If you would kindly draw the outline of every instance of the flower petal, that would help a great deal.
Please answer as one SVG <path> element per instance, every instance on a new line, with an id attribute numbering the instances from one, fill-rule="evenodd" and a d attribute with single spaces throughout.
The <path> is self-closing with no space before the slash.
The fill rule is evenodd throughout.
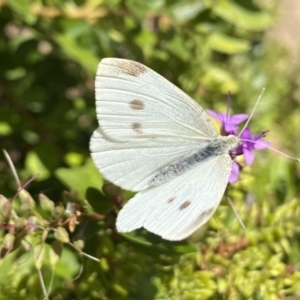
<path id="1" fill-rule="evenodd" d="M 233 160 L 231 172 L 229 179 L 229 183 L 233 183 L 237 181 L 238 180 L 239 172 L 239 165 L 234 161 Z"/>
<path id="2" fill-rule="evenodd" d="M 220 113 L 218 113 L 212 110 L 207 109 L 206 111 L 210 114 L 209 115 L 221 122 L 223 122 L 225 119 L 225 115 Z"/>
<path id="3" fill-rule="evenodd" d="M 232 115 L 230 118 L 230 123 L 234 125 L 238 125 L 247 119 L 248 119 L 248 115 L 246 114 L 235 114 L 237 115 Z"/>
<path id="4" fill-rule="evenodd" d="M 244 148 L 243 151 L 245 159 L 247 165 L 251 165 L 253 161 L 255 156 L 254 152 L 253 152 L 250 150 L 246 148 Z"/>
<path id="5" fill-rule="evenodd" d="M 225 132 L 226 135 L 231 134 L 236 135 L 237 137 L 238 133 L 238 127 L 235 125 L 233 125 L 229 123 L 225 123 L 224 125 L 223 123 L 223 128 Z"/>
<path id="6" fill-rule="evenodd" d="M 270 144 L 270 142 L 259 139 L 259 141 L 258 139 L 254 145 L 254 149 L 261 150 L 267 148 Z"/>
<path id="7" fill-rule="evenodd" d="M 246 140 L 251 140 L 253 139 L 251 134 L 250 132 L 250 128 L 248 127 L 246 127 L 242 133 L 241 136 L 241 140 L 245 139 Z"/>

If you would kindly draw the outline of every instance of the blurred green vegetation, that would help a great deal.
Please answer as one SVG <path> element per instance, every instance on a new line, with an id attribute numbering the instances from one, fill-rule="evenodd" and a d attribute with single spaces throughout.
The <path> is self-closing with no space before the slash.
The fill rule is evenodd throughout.
<path id="1" fill-rule="evenodd" d="M 13 175 L 4 155 L 0 156 L 0 227 L 0 299 L 42 299 L 49 293 L 49 299 L 287 299 L 300 295 L 300 222 L 299 187 L 300 169 L 296 163 L 268 150 L 259 152 L 253 165 L 244 169 L 238 183 L 228 187 L 228 192 L 247 229 L 242 229 L 230 206 L 223 200 L 211 221 L 191 238 L 181 243 L 170 243 L 142 230 L 127 234 L 118 234 L 115 230 L 115 219 L 122 202 L 132 196 L 132 192 L 124 192 L 103 180 L 89 157 L 89 139 L 96 125 L 93 82 L 98 62 L 105 57 L 120 57 L 142 62 L 180 87 L 204 107 L 225 112 L 227 91 L 233 94 L 231 106 L 235 113 L 249 113 L 262 87 L 266 87 L 266 91 L 251 123 L 251 128 L 258 132 L 269 129 L 268 139 L 276 149 L 300 157 L 299 112 L 299 98 L 297 92 L 298 69 L 289 70 L 290 56 L 283 46 L 269 39 L 266 32 L 276 21 L 278 1 L 204 0 L 151 1 L 135 0 L 83 0 L 71 1 L 49 0 L 2 0 L 0 10 L 0 88 L 0 132 L 1 148 L 7 150 L 20 178 L 20 184 Z M 19 189 L 37 174 L 24 190 Z"/>

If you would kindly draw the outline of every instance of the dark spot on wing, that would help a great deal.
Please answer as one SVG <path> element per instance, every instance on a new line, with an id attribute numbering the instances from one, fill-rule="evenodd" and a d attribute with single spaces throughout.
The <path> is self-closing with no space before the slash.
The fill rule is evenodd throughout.
<path id="1" fill-rule="evenodd" d="M 189 200 L 186 201 L 180 205 L 179 210 L 182 210 L 188 207 L 191 203 L 191 201 L 187 201 Z"/>
<path id="2" fill-rule="evenodd" d="M 143 110 L 145 105 L 143 101 L 141 100 L 135 99 L 131 101 L 130 104 L 130 108 L 134 110 Z"/>
<path id="3" fill-rule="evenodd" d="M 167 203 L 172 203 L 175 199 L 175 197 L 172 197 L 168 199 Z"/>
<path id="4" fill-rule="evenodd" d="M 213 212 L 214 212 L 215 208 L 210 208 L 212 209 L 209 209 L 201 213 L 196 219 L 193 223 L 192 226 L 195 227 L 193 226 L 198 226 L 205 223 L 207 221 L 208 217 L 210 217 Z"/>
<path id="5" fill-rule="evenodd" d="M 136 132 L 134 133 L 141 134 L 143 133 L 141 129 L 141 124 L 136 122 L 137 123 L 132 123 L 131 128 L 132 126 L 132 129 Z"/>
<path id="6" fill-rule="evenodd" d="M 145 66 L 139 63 L 133 61 L 125 60 L 119 59 L 121 60 L 117 60 L 117 64 L 116 64 L 120 69 L 120 71 L 124 74 L 126 74 L 132 76 L 137 77 L 142 74 L 147 70 Z"/>

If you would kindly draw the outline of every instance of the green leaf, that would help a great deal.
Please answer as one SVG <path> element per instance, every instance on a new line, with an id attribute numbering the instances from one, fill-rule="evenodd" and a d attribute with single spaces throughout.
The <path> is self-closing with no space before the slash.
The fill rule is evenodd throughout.
<path id="1" fill-rule="evenodd" d="M 6 122 L 0 122 L 0 136 L 5 136 L 10 135 L 13 131 L 12 127 Z"/>
<path id="2" fill-rule="evenodd" d="M 232 77 L 230 73 L 222 69 L 216 67 L 212 67 L 207 70 L 206 74 L 202 77 L 202 82 L 204 86 L 208 86 L 211 88 L 217 87 L 222 93 L 227 94 L 229 90 L 232 94 L 233 94 L 239 91 L 239 83 Z"/>
<path id="3" fill-rule="evenodd" d="M 167 45 L 166 43 L 166 48 L 172 53 L 184 61 L 188 61 L 190 58 L 190 53 L 187 48 L 184 39 L 180 36 L 176 35 Z"/>
<path id="4" fill-rule="evenodd" d="M 111 210 L 114 206 L 114 205 L 113 201 L 108 198 L 109 197 L 103 195 L 99 190 L 99 189 L 94 188 L 90 187 L 87 190 L 86 195 L 86 199 L 89 204 L 93 209 L 93 211 L 101 214 L 105 214 Z"/>
<path id="5" fill-rule="evenodd" d="M 45 245 L 43 244 L 38 244 L 33 247 L 33 251 L 34 263 L 37 269 L 41 269 L 45 255 Z"/>
<path id="6" fill-rule="evenodd" d="M 136 231 L 124 234 L 120 233 L 120 237 L 121 236 L 136 249 L 138 249 L 143 252 L 152 255 L 163 254 L 174 255 L 191 253 L 195 253 L 197 250 L 195 246 L 186 244 L 183 242 L 168 242 L 154 235 L 147 233 L 146 232 L 144 236 L 140 233 L 144 231 Z"/>
<path id="7" fill-rule="evenodd" d="M 6 2 L 8 6 L 10 6 L 13 11 L 21 16 L 27 23 L 32 24 L 36 21 L 37 17 L 37 16 L 33 11 L 30 4 L 31 4 L 31 1 L 23 0 L 7 0 Z"/>
<path id="8" fill-rule="evenodd" d="M 211 49 L 222 53 L 229 54 L 235 54 L 248 51 L 250 48 L 250 44 L 248 41 L 228 36 L 218 33 L 213 33 L 209 38 L 208 42 Z"/>
<path id="9" fill-rule="evenodd" d="M 39 202 L 42 209 L 42 210 L 51 212 L 53 210 L 54 206 L 54 202 L 47 197 L 47 196 L 43 194 L 39 194 Z"/>
<path id="10" fill-rule="evenodd" d="M 39 176 L 37 176 L 35 180 L 38 181 L 42 181 L 48 178 L 49 178 L 50 174 L 49 170 L 46 167 L 41 160 L 37 153 L 33 151 L 31 151 L 26 155 L 25 164 L 26 168 L 30 173 L 33 176 L 37 174 L 39 174 Z"/>
<path id="11" fill-rule="evenodd" d="M 30 212 L 34 211 L 35 207 L 35 202 L 30 193 L 23 189 L 19 192 L 19 197 L 22 203 L 21 208 L 22 210 Z"/>
<path id="12" fill-rule="evenodd" d="M 201 1 L 189 0 L 191 1 L 180 1 L 175 4 L 171 6 L 171 12 L 175 19 L 180 23 L 184 23 L 189 21 L 194 18 L 200 13 L 206 9 L 206 5 Z"/>
<path id="13" fill-rule="evenodd" d="M 52 242 L 51 245 L 49 252 L 49 256 L 50 264 L 51 265 L 53 269 L 54 268 L 61 256 L 63 248 L 63 246 L 61 242 L 57 240 L 56 240 Z"/>
<path id="14" fill-rule="evenodd" d="M 73 152 L 69 152 L 65 155 L 64 160 L 68 166 L 78 166 L 82 164 L 83 162 L 83 155 L 79 153 Z"/>
<path id="15" fill-rule="evenodd" d="M 70 168 L 63 168 L 57 169 L 55 173 L 56 177 L 70 189 L 76 191 L 81 199 L 85 199 L 85 194 L 88 187 L 93 187 L 98 189 L 102 187 L 103 180 L 99 172 L 94 165 L 91 159 L 88 159 L 86 165 L 82 166 Z"/>
<path id="16" fill-rule="evenodd" d="M 67 231 L 62 227 L 58 227 L 55 231 L 54 235 L 57 240 L 63 243 L 67 243 L 71 240 L 69 240 L 69 235 Z"/>
<path id="17" fill-rule="evenodd" d="M 68 35 L 59 34 L 55 36 L 55 39 L 65 53 L 65 54 L 81 64 L 90 74 L 90 75 L 94 75 L 98 64 L 99 63 L 99 59 L 91 53 L 91 52 L 79 45 L 73 37 L 69 35 Z"/>
<path id="18" fill-rule="evenodd" d="M 154 49 L 155 45 L 157 41 L 157 35 L 152 32 L 148 30 L 143 30 L 135 39 L 136 44 L 141 48 L 145 56 L 151 56 L 152 53 Z"/>
<path id="19" fill-rule="evenodd" d="M 272 19 L 269 13 L 263 12 L 252 12 L 241 6 L 232 1 L 222 0 L 223 1 L 218 1 L 218 5 L 212 4 L 212 10 L 215 14 L 229 23 L 242 28 L 249 30 L 256 31 L 260 31 L 264 30 L 268 28 L 272 25 Z"/>
<path id="20" fill-rule="evenodd" d="M 125 299 L 128 295 L 128 291 L 125 289 L 119 284 L 115 283 L 112 287 L 115 292 L 123 298 L 124 297 Z"/>
<path id="21" fill-rule="evenodd" d="M 10 218 L 12 210 L 12 202 L 7 199 L 7 198 L 2 195 L 0 195 L 0 221 L 6 221 Z"/>
<path id="22" fill-rule="evenodd" d="M 75 246 L 76 248 L 77 246 L 77 248 L 82 250 L 83 249 L 85 244 L 84 240 L 78 239 L 80 240 L 77 240 L 73 242 Z"/>
<path id="23" fill-rule="evenodd" d="M 59 220 L 60 219 L 64 216 L 65 212 L 65 207 L 61 204 L 57 204 L 59 205 L 56 205 L 52 211 L 52 216 L 55 220 Z"/>
<path id="24" fill-rule="evenodd" d="M 11 69 L 5 72 L 5 77 L 9 80 L 17 80 L 25 77 L 26 75 L 26 69 L 22 68 L 13 68 L 15 69 Z"/>
<path id="25" fill-rule="evenodd" d="M 64 247 L 61 256 L 56 265 L 55 270 L 56 275 L 60 276 L 63 278 L 68 278 L 73 280 L 75 275 L 79 272 L 80 268 L 80 264 L 82 264 L 82 262 L 78 259 L 78 255 L 76 251 L 68 249 L 67 247 Z"/>
<path id="26" fill-rule="evenodd" d="M 5 249 L 12 249 L 14 244 L 15 238 L 14 234 L 10 233 L 7 233 L 4 237 L 3 241 L 3 245 Z"/>

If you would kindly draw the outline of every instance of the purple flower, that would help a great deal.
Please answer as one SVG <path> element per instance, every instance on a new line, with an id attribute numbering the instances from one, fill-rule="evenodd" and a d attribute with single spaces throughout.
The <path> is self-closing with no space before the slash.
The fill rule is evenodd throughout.
<path id="1" fill-rule="evenodd" d="M 247 126 L 244 131 L 242 133 L 240 137 L 241 138 L 241 142 L 239 146 L 235 149 L 234 150 L 236 151 L 236 155 L 244 155 L 246 164 L 250 166 L 253 161 L 255 156 L 253 150 L 259 150 L 267 148 L 270 144 L 269 142 L 263 140 L 262 138 L 266 136 L 266 131 L 263 132 L 259 135 L 251 135 L 250 130 Z"/>
<path id="2" fill-rule="evenodd" d="M 237 181 L 238 179 L 239 174 L 241 166 L 236 162 L 233 160 L 231 172 L 228 182 L 229 180 L 229 183 L 233 183 Z"/>
<path id="3" fill-rule="evenodd" d="M 254 155 L 254 150 L 260 150 L 265 148 L 269 146 L 269 142 L 263 140 L 262 138 L 266 136 L 266 131 L 264 131 L 258 135 L 252 135 L 249 128 L 247 126 L 243 131 L 240 136 L 240 144 L 235 148 L 229 151 L 233 159 L 231 174 L 229 179 L 229 183 L 233 183 L 237 181 L 241 167 L 234 159 L 236 157 L 240 155 L 244 155 L 246 164 L 249 165 L 253 162 L 255 154 Z M 238 132 L 239 124 L 246 120 L 249 116 L 245 114 L 240 114 L 231 116 L 227 113 L 223 114 L 218 113 L 208 109 L 209 114 L 216 119 L 221 122 L 221 134 L 226 136 L 231 134 L 237 136 L 238 136 Z"/>
<path id="4" fill-rule="evenodd" d="M 232 134 L 237 136 L 238 134 L 238 125 L 244 121 L 248 118 L 248 114 L 239 114 L 231 116 L 228 113 L 224 114 L 218 113 L 214 111 L 210 110 L 207 110 L 210 115 L 214 118 L 221 122 L 221 135 L 227 135 Z"/>

